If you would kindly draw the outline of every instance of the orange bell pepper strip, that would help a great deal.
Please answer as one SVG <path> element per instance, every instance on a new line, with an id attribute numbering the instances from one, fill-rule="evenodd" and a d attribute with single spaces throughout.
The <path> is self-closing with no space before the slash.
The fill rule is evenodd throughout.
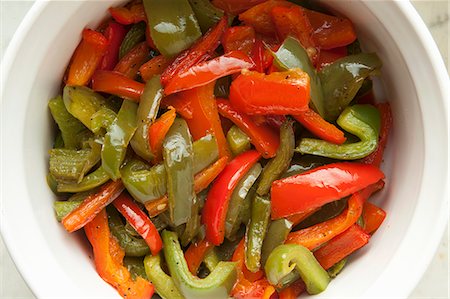
<path id="1" fill-rule="evenodd" d="M 173 107 L 169 106 L 169 110 L 163 114 L 149 127 L 148 131 L 148 135 L 149 145 L 155 157 L 153 161 L 155 164 L 162 160 L 162 147 L 164 139 L 166 135 L 173 123 L 176 117 L 176 111 Z"/>
<path id="2" fill-rule="evenodd" d="M 277 33 L 280 40 L 284 40 L 287 36 L 293 36 L 297 38 L 305 49 L 311 48 L 315 47 L 314 41 L 312 37 L 314 30 L 306 14 L 305 9 L 296 5 L 288 7 L 284 6 L 277 6 L 273 7 L 271 11 L 272 21 L 274 22 Z"/>
<path id="3" fill-rule="evenodd" d="M 110 21 L 104 32 L 104 34 L 108 41 L 107 49 L 101 62 L 98 69 L 103 70 L 113 70 L 117 63 L 119 58 L 119 53 L 120 47 L 125 36 L 127 31 L 124 26 L 120 24 L 113 21 Z"/>
<path id="4" fill-rule="evenodd" d="M 323 67 L 324 67 L 334 62 L 339 59 L 344 57 L 347 56 L 347 48 L 345 47 L 339 47 L 334 49 L 326 50 L 320 50 L 320 52 L 318 55 L 316 67 L 319 72 Z"/>
<path id="5" fill-rule="evenodd" d="M 132 280 L 130 272 L 123 265 L 123 259 L 124 253 L 118 244 L 117 240 L 111 236 L 108 224 L 108 217 L 106 212 L 103 208 L 94 219 L 84 227 L 86 235 L 93 248 L 94 260 L 96 269 L 101 278 L 114 287 L 123 298 L 134 299 L 150 298 L 154 292 L 154 288 L 152 284 L 146 280 L 138 276 L 135 281 Z"/>
<path id="6" fill-rule="evenodd" d="M 214 6 L 215 6 L 223 10 L 227 13 L 229 14 L 234 15 L 238 14 L 260 3 L 267 1 L 268 0 L 213 0 L 212 2 Z"/>
<path id="7" fill-rule="evenodd" d="M 109 11 L 114 20 L 119 23 L 124 25 L 128 25 L 141 22 L 142 21 L 147 21 L 147 20 L 143 4 L 141 3 L 139 4 L 133 4 L 129 7 L 113 7 L 109 8 Z"/>
<path id="8" fill-rule="evenodd" d="M 364 205 L 363 212 L 362 217 L 363 215 L 364 231 L 369 234 L 372 234 L 379 228 L 386 217 L 386 212 L 382 209 L 371 203 L 366 201 Z"/>
<path id="9" fill-rule="evenodd" d="M 379 142 L 376 150 L 368 156 L 362 159 L 361 162 L 366 164 L 370 164 L 378 167 L 381 165 L 383 158 L 384 151 L 387 143 L 388 138 L 393 122 L 392 113 L 391 108 L 389 103 L 383 103 L 375 105 L 380 110 L 381 120 L 381 124 L 380 129 Z"/>
<path id="10" fill-rule="evenodd" d="M 332 16 L 315 11 L 306 9 L 303 10 L 313 29 L 312 39 L 318 48 L 325 49 L 331 49 L 346 46 L 355 41 L 357 37 L 353 26 L 350 20 L 346 18 Z"/>
<path id="11" fill-rule="evenodd" d="M 231 83 L 229 98 L 233 106 L 237 108 L 238 110 L 250 115 L 266 115 L 270 114 L 281 115 L 291 114 L 295 115 L 307 110 L 310 98 L 310 80 L 308 75 L 300 69 L 291 69 L 291 70 L 280 72 L 275 72 L 268 75 L 261 73 L 245 70 Z"/>
<path id="12" fill-rule="evenodd" d="M 199 268 L 209 250 L 211 250 L 214 246 L 213 244 L 209 242 L 204 239 L 201 240 L 201 241 L 193 243 L 189 246 L 185 253 L 185 259 L 187 263 L 188 267 L 190 271 L 193 275 L 197 275 L 198 268 Z"/>
<path id="13" fill-rule="evenodd" d="M 83 86 L 88 84 L 95 71 L 99 66 L 108 47 L 108 41 L 104 35 L 98 32 L 90 29 L 84 29 L 82 33 L 82 40 L 76 49 L 72 57 L 68 70 L 66 85 L 76 85 Z"/>
<path id="14" fill-rule="evenodd" d="M 368 243 L 370 237 L 358 224 L 354 224 L 346 230 L 329 241 L 324 245 L 315 251 L 314 250 L 314 255 L 322 267 L 326 270 L 330 268 L 335 264 L 344 258 L 360 248 L 364 246 Z"/>
<path id="15" fill-rule="evenodd" d="M 146 42 L 142 42 L 137 45 L 128 52 L 117 64 L 114 68 L 114 71 L 118 72 L 131 79 L 134 79 L 139 70 L 141 66 L 147 59 L 150 50 Z"/>
<path id="16" fill-rule="evenodd" d="M 254 6 L 243 12 L 239 16 L 239 20 L 245 24 L 254 28 L 255 31 L 261 34 L 269 36 L 273 36 L 277 34 L 274 22 L 273 22 L 271 14 L 273 8 L 278 6 L 291 7 L 296 5 L 292 3 L 284 0 L 270 0 Z"/>
<path id="17" fill-rule="evenodd" d="M 217 104 L 219 112 L 225 118 L 229 119 L 245 133 L 249 136 L 251 142 L 264 158 L 271 158 L 275 156 L 279 145 L 279 139 L 278 135 L 273 128 L 266 124 L 257 125 L 248 115 L 240 112 L 231 105 L 230 101 L 222 99 L 217 99 Z"/>
<path id="18" fill-rule="evenodd" d="M 160 236 L 156 228 L 152 222 L 149 218 L 130 197 L 127 193 L 122 193 L 118 198 L 113 201 L 113 204 L 120 213 L 124 216 L 127 221 L 141 236 L 145 241 L 149 247 L 151 251 L 152 255 L 157 255 L 162 248 L 162 241 Z"/>
<path id="19" fill-rule="evenodd" d="M 195 193 L 199 193 L 208 187 L 214 180 L 224 169 L 228 161 L 228 157 L 222 157 L 202 171 L 194 176 L 194 189 Z M 148 202 L 144 205 L 149 213 L 150 217 L 154 217 L 167 210 L 168 208 L 168 199 L 166 195 L 156 200 Z"/>
<path id="20" fill-rule="evenodd" d="M 327 242 L 336 236 L 340 234 L 356 223 L 362 212 L 364 203 L 372 193 L 381 189 L 384 185 L 383 180 L 369 186 L 364 189 L 353 194 L 348 201 L 348 208 L 336 217 L 331 219 L 304 229 L 295 232 L 291 232 L 288 236 L 286 242 L 288 244 L 290 243 L 302 245 L 310 250 L 312 250 Z"/>
<path id="21" fill-rule="evenodd" d="M 155 75 L 159 75 L 163 73 L 166 68 L 173 62 L 173 58 L 164 57 L 163 55 L 159 55 L 152 58 L 141 66 L 139 69 L 139 72 L 144 81 L 148 81 L 150 79 Z"/>
<path id="22" fill-rule="evenodd" d="M 206 85 L 194 88 L 180 93 L 180 97 L 185 101 L 189 102 L 192 109 L 192 118 L 186 120 L 194 140 L 197 140 L 208 134 L 212 134 L 215 136 L 217 143 L 220 157 L 226 156 L 229 157 L 231 156 L 226 139 L 222 128 L 217 105 L 214 93 L 214 82 L 213 82 Z"/>
<path id="23" fill-rule="evenodd" d="M 336 144 L 341 144 L 345 142 L 346 138 L 341 130 L 332 124 L 323 119 L 320 115 L 310 108 L 294 116 L 294 118 L 298 121 L 307 129 L 316 136 L 326 141 Z"/>
<path id="24" fill-rule="evenodd" d="M 249 150 L 239 155 L 229 162 L 225 168 L 216 179 L 208 193 L 202 212 L 202 222 L 205 226 L 206 235 L 206 239 L 217 246 L 223 242 L 225 234 L 225 224 L 226 216 L 231 195 L 239 181 L 247 172 L 260 158 L 260 154 L 254 150 Z"/>
<path id="25" fill-rule="evenodd" d="M 319 167 L 300 174 L 281 179 L 272 183 L 271 190 L 271 199 L 272 219 L 277 219 L 299 213 L 309 211 L 312 209 L 320 207 L 328 203 L 350 195 L 371 185 L 384 178 L 384 174 L 376 167 L 367 164 L 346 162 L 338 162 Z"/>
<path id="26" fill-rule="evenodd" d="M 226 53 L 223 55 L 210 60 L 198 64 L 185 71 L 181 71 L 174 75 L 164 88 L 165 95 L 167 95 L 205 85 L 225 76 L 238 73 L 245 69 L 251 69 L 254 65 L 253 60 L 241 51 L 232 51 Z"/>
<path id="27" fill-rule="evenodd" d="M 179 54 L 171 64 L 164 71 L 161 76 L 161 82 L 163 86 L 166 86 L 171 79 L 176 75 L 189 69 L 198 63 L 204 61 L 213 55 L 214 50 L 219 46 L 220 40 L 227 26 L 227 16 L 224 16 L 215 26 L 211 28 L 196 42 L 188 49 Z"/>
<path id="28" fill-rule="evenodd" d="M 120 73 L 112 71 L 107 71 L 97 70 L 92 79 L 92 89 L 95 91 L 103 92 L 115 95 L 134 101 L 138 102 L 140 101 L 140 97 L 143 93 L 145 85 L 139 82 L 133 80 L 127 77 Z"/>
<path id="29" fill-rule="evenodd" d="M 235 26 L 227 28 L 227 29 L 223 35 L 221 42 L 225 53 L 232 51 L 237 50 L 241 51 L 248 55 L 250 55 L 252 51 L 256 36 L 253 27 L 249 26 Z"/>
<path id="30" fill-rule="evenodd" d="M 299 279 L 289 286 L 278 293 L 278 299 L 297 299 L 306 289 L 305 283 L 300 279 Z"/>
<path id="31" fill-rule="evenodd" d="M 117 180 L 115 181 L 110 181 L 101 186 L 99 190 L 95 193 L 90 195 L 84 200 L 82 204 L 75 209 L 64 217 L 61 222 L 66 230 L 69 232 L 73 232 L 81 228 L 94 219 L 98 213 L 120 195 L 124 189 L 124 186 L 121 180 Z"/>

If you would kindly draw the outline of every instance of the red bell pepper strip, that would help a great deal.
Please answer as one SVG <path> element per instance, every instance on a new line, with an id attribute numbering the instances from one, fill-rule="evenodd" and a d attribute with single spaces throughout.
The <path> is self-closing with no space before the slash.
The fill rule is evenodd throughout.
<path id="1" fill-rule="evenodd" d="M 319 54 L 318 55 L 316 68 L 319 71 L 324 67 L 334 62 L 339 59 L 344 57 L 347 56 L 347 47 L 339 47 L 334 49 L 326 50 L 321 50 Z"/>
<path id="2" fill-rule="evenodd" d="M 82 204 L 75 209 L 64 217 L 61 222 L 66 230 L 69 232 L 73 232 L 81 228 L 94 219 L 102 210 L 105 207 L 110 203 L 117 198 L 124 189 L 124 187 L 121 180 L 117 180 L 115 181 L 111 181 L 101 186 L 99 190 L 95 193 L 89 196 L 84 200 Z"/>
<path id="3" fill-rule="evenodd" d="M 174 76 L 171 79 L 164 88 L 165 95 L 169 95 L 178 92 L 205 85 L 225 76 L 241 72 L 242 69 L 249 69 L 255 66 L 253 62 L 247 55 L 240 51 L 232 51 L 208 61 L 202 62 L 185 71 L 179 72 Z"/>
<path id="4" fill-rule="evenodd" d="M 171 64 L 164 71 L 161 76 L 161 82 L 163 86 L 167 85 L 170 80 L 179 73 L 187 70 L 198 63 L 204 61 L 210 57 L 218 46 L 221 38 L 227 26 L 227 18 L 225 15 L 215 26 L 211 28 L 196 42 L 188 49 L 179 54 Z"/>
<path id="5" fill-rule="evenodd" d="M 69 85 L 81 85 L 79 86 L 87 85 L 95 71 L 101 62 L 103 57 L 107 50 L 108 44 L 108 40 L 99 32 L 89 29 L 84 29 L 82 33 L 82 40 L 76 49 L 74 53 L 69 66 L 66 84 Z"/>
<path id="6" fill-rule="evenodd" d="M 192 243 L 186 251 L 185 254 L 185 259 L 187 263 L 188 267 L 190 271 L 193 275 L 197 275 L 198 268 L 199 268 L 209 250 L 211 250 L 214 246 L 213 244 L 209 242 L 204 239 L 202 239 L 202 240 L 198 242 Z"/>
<path id="7" fill-rule="evenodd" d="M 87 237 L 93 248 L 95 266 L 97 271 L 102 278 L 104 280 L 115 288 L 123 298 L 134 299 L 150 298 L 154 292 L 154 288 L 150 282 L 138 276 L 134 282 L 129 271 L 124 267 L 122 262 L 124 254 L 116 239 L 110 235 L 108 223 L 108 216 L 103 208 L 98 215 L 89 223 L 84 228 Z"/>
<path id="8" fill-rule="evenodd" d="M 202 221 L 205 225 L 206 233 L 206 239 L 215 245 L 219 245 L 223 242 L 225 233 L 225 223 L 230 197 L 234 189 L 242 177 L 260 158 L 260 154 L 256 151 L 250 150 L 239 155 L 233 159 L 217 177 L 208 193 L 207 198 L 202 213 Z"/>
<path id="9" fill-rule="evenodd" d="M 148 135 L 149 145 L 155 157 L 153 161 L 155 164 L 162 160 L 162 147 L 164 139 L 166 135 L 173 123 L 176 117 L 176 111 L 173 107 L 169 106 L 169 110 L 159 117 L 148 129 Z"/>
<path id="10" fill-rule="evenodd" d="M 144 90 L 145 85 L 139 82 L 133 80 L 125 76 L 120 73 L 112 71 L 107 71 L 97 70 L 92 79 L 92 89 L 95 91 L 103 92 L 116 95 L 122 97 L 138 102 Z"/>
<path id="11" fill-rule="evenodd" d="M 283 0 L 270 0 L 254 6 L 239 15 L 239 20 L 248 25 L 254 28 L 256 32 L 260 33 L 267 36 L 273 36 L 277 34 L 276 30 L 271 14 L 273 7 L 280 6 L 291 7 L 296 4 Z"/>
<path id="12" fill-rule="evenodd" d="M 308 105 L 310 98 L 310 82 L 309 77 L 306 73 L 299 69 L 292 69 L 287 71 L 272 73 L 268 75 L 261 73 L 244 70 L 232 83 L 230 89 L 230 100 L 233 106 L 245 113 L 251 115 L 262 115 L 273 114 L 282 115 L 291 114 L 295 115 L 308 109 Z"/>
<path id="13" fill-rule="evenodd" d="M 327 242 L 336 236 L 340 234 L 356 223 L 362 212 L 364 203 L 373 192 L 380 190 L 384 186 L 384 182 L 380 180 L 380 181 L 361 190 L 353 194 L 348 201 L 348 208 L 336 217 L 301 230 L 289 234 L 285 243 L 292 243 L 301 245 L 311 250 L 312 250 Z"/>
<path id="14" fill-rule="evenodd" d="M 330 268 L 335 264 L 344 258 L 368 243 L 370 237 L 358 224 L 353 224 L 352 226 L 342 233 L 335 237 L 329 241 L 324 245 L 314 252 L 314 255 L 322 267 L 326 270 Z"/>
<path id="15" fill-rule="evenodd" d="M 126 30 L 124 26 L 113 21 L 110 21 L 107 28 L 105 29 L 104 34 L 108 41 L 108 45 L 102 61 L 99 66 L 99 70 L 113 70 L 117 63 L 118 62 L 120 45 L 121 45 L 124 38 L 126 34 Z"/>
<path id="16" fill-rule="evenodd" d="M 382 209 L 371 203 L 366 201 L 364 205 L 363 212 L 362 217 L 363 215 L 364 231 L 369 234 L 373 234 L 380 226 L 386 217 L 386 212 Z"/>
<path id="17" fill-rule="evenodd" d="M 219 8 L 232 15 L 235 15 L 240 13 L 260 3 L 267 1 L 268 0 L 213 0 L 212 2 L 214 6 L 215 6 Z"/>
<path id="18" fill-rule="evenodd" d="M 257 72 L 262 73 L 264 72 L 264 46 L 261 40 L 257 39 L 259 40 L 256 40 L 254 46 L 252 50 L 252 58 L 255 64 L 254 68 L 251 69 Z"/>
<path id="19" fill-rule="evenodd" d="M 254 28 L 250 26 L 236 26 L 232 27 L 228 27 L 224 34 L 222 38 L 221 43 L 224 49 L 225 53 L 232 51 L 237 50 L 241 51 L 248 55 L 252 55 L 251 54 L 256 37 Z"/>
<path id="20" fill-rule="evenodd" d="M 192 118 L 186 120 L 194 140 L 197 140 L 206 135 L 211 133 L 215 136 L 218 147 L 220 157 L 225 156 L 229 157 L 231 156 L 226 139 L 225 135 L 224 135 L 214 94 L 214 82 L 179 93 L 185 101 L 189 101 L 192 112 Z"/>
<path id="21" fill-rule="evenodd" d="M 289 286 L 278 293 L 278 299 L 295 299 L 299 298 L 300 294 L 304 292 L 306 289 L 305 283 L 300 279 L 299 279 Z"/>
<path id="22" fill-rule="evenodd" d="M 162 241 L 160 236 L 156 228 L 152 222 L 149 218 L 130 197 L 126 193 L 122 193 L 118 198 L 113 201 L 113 204 L 120 213 L 124 216 L 127 221 L 142 237 L 146 242 L 150 249 L 153 255 L 157 255 L 162 248 Z"/>
<path id="23" fill-rule="evenodd" d="M 231 295 L 233 298 L 240 299 L 255 299 L 270 298 L 271 295 L 275 293 L 274 287 L 272 287 L 264 276 L 264 272 L 261 270 L 255 273 L 250 272 L 246 267 L 244 262 L 245 258 L 245 244 L 244 239 L 238 244 L 232 257 L 232 261 L 236 263 L 237 273 L 237 280 L 232 290 Z"/>
<path id="24" fill-rule="evenodd" d="M 356 33 L 350 20 L 346 18 L 331 16 L 313 10 L 303 9 L 313 29 L 312 38 L 316 45 L 318 47 L 322 49 L 329 49 L 346 46 L 350 44 L 356 40 Z"/>
<path id="25" fill-rule="evenodd" d="M 164 57 L 163 55 L 159 55 L 154 57 L 147 62 L 142 65 L 139 69 L 141 76 L 144 80 L 144 81 L 148 81 L 150 79 L 155 75 L 159 75 L 163 73 L 166 68 L 173 62 L 173 59 L 171 58 Z"/>
<path id="26" fill-rule="evenodd" d="M 338 162 L 319 167 L 306 172 L 279 180 L 273 182 L 271 189 L 272 219 L 276 219 L 303 212 L 322 206 L 327 203 L 343 198 L 379 181 L 384 178 L 384 174 L 375 166 L 358 163 L 344 162 Z"/>
<path id="27" fill-rule="evenodd" d="M 376 105 L 380 112 L 381 118 L 381 122 L 379 140 L 378 146 L 376 150 L 368 156 L 362 159 L 361 162 L 366 164 L 370 164 L 379 167 L 383 159 L 383 156 L 387 141 L 393 122 L 392 113 L 391 108 L 389 103 L 382 103 Z"/>
<path id="28" fill-rule="evenodd" d="M 258 125 L 247 115 L 238 111 L 231 104 L 229 100 L 217 99 L 217 104 L 219 112 L 222 116 L 228 118 L 245 133 L 249 136 L 251 142 L 264 158 L 271 158 L 275 156 L 279 145 L 279 138 L 277 133 L 269 125 L 265 124 Z"/>
<path id="29" fill-rule="evenodd" d="M 150 50 L 146 42 L 142 42 L 137 45 L 128 52 L 117 64 L 114 68 L 114 71 L 118 72 L 131 79 L 134 79 L 140 68 L 142 64 L 146 61 Z"/>
<path id="30" fill-rule="evenodd" d="M 272 21 L 274 22 L 277 33 L 280 40 L 284 40 L 287 36 L 293 36 L 297 38 L 305 49 L 314 48 L 315 46 L 312 36 L 314 32 L 313 28 L 306 14 L 305 9 L 296 5 L 288 7 L 284 6 L 277 6 L 273 7 L 271 11 Z"/>
<path id="31" fill-rule="evenodd" d="M 193 115 L 193 109 L 189 98 L 185 97 L 184 97 L 182 93 L 178 93 L 180 94 L 173 94 L 163 98 L 162 102 L 161 103 L 161 108 L 166 108 L 171 107 L 175 108 L 176 112 L 182 116 L 185 120 L 192 119 Z"/>
<path id="32" fill-rule="evenodd" d="M 293 117 L 298 121 L 307 129 L 316 136 L 326 141 L 336 144 L 341 144 L 345 142 L 346 138 L 343 132 L 337 128 L 337 127 L 323 119 L 320 115 L 310 108 Z"/>
<path id="33" fill-rule="evenodd" d="M 114 20 L 119 23 L 123 25 L 128 25 L 141 22 L 142 21 L 147 21 L 147 20 L 143 4 L 133 4 L 130 8 L 124 7 L 113 7 L 109 8 L 109 11 Z"/>

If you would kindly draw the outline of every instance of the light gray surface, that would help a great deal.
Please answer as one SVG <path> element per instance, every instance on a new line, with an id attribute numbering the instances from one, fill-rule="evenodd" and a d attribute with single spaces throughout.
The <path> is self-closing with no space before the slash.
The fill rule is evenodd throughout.
<path id="1" fill-rule="evenodd" d="M 449 230 L 447 229 L 439 248 L 432 262 L 424 276 L 410 297 L 411 298 L 434 298 L 438 299 L 449 298 L 449 267 L 448 250 Z M 448 50 L 449 14 L 449 6 L 450 0 L 443 0 L 441 1 L 413 1 L 414 5 L 422 17 L 429 28 L 440 49 L 448 69 L 448 60 L 449 54 Z M 21 298 L 26 299 L 35 298 L 17 271 L 3 243 L 3 241 L 0 237 L 0 298 L 17 299 Z M 2 57 L 17 28 L 27 12 L 32 5 L 34 1 L 8 1 L 0 0 L 1 6 L 0 15 L 1 25 L 1 41 L 0 48 Z M 414 270 L 414 261 L 411 261 L 411 270 Z M 30 254 L 33 254 L 32 249 L 32 244 L 30 244 Z"/>

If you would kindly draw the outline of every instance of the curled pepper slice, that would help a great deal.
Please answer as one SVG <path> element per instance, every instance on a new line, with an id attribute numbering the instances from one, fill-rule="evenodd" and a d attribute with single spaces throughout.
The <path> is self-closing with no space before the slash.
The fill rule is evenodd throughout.
<path id="1" fill-rule="evenodd" d="M 159 296 L 160 296 L 164 299 L 185 299 L 180 293 L 171 277 L 165 273 L 161 266 L 161 259 L 160 255 L 153 256 L 149 255 L 144 260 L 144 265 L 146 274 L 151 283 L 153 284 Z"/>
<path id="2" fill-rule="evenodd" d="M 380 115 L 378 110 L 374 107 L 370 105 L 356 105 L 346 108 L 338 118 L 337 123 L 345 130 L 360 138 L 360 141 L 353 143 L 341 144 L 339 145 L 330 143 L 326 141 L 308 138 L 303 138 L 296 149 L 296 151 L 305 154 L 311 154 L 326 157 L 344 160 L 353 160 L 362 158 L 367 156 L 376 150 L 378 143 L 378 137 L 380 125 Z"/>
<path id="3" fill-rule="evenodd" d="M 308 294 L 317 294 L 323 292 L 327 287 L 330 281 L 330 278 L 328 274 L 321 266 L 312 253 L 306 248 L 300 245 L 294 244 L 286 244 L 284 245 L 280 245 L 274 249 L 268 258 L 265 267 L 265 272 L 268 279 L 272 285 L 276 285 L 287 275 L 295 269 L 299 272 L 302 279 L 305 283 Z"/>
<path id="4" fill-rule="evenodd" d="M 192 274 L 189 270 L 182 250 L 179 243 L 178 238 L 176 233 L 165 230 L 162 235 L 165 259 L 172 277 L 176 285 L 182 294 L 188 299 L 227 298 L 236 280 L 237 273 L 235 263 L 231 262 L 219 262 L 213 271 L 204 279 L 200 279 Z"/>
<path id="5" fill-rule="evenodd" d="M 309 76 L 300 69 L 293 69 L 283 72 L 274 72 L 268 75 L 261 73 L 243 70 L 240 76 L 233 81 L 230 88 L 230 100 L 233 106 L 245 113 L 250 115 L 285 114 L 297 114 L 308 109 L 308 105 L 310 98 L 310 83 Z"/>

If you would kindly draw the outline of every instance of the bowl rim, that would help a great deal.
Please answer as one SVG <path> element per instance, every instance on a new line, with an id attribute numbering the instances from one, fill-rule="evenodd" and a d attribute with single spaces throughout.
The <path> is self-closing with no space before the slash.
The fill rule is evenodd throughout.
<path id="1" fill-rule="evenodd" d="M 432 36 L 422 19 L 409 1 L 392 1 L 407 20 L 417 38 L 427 55 L 426 58 L 429 62 L 433 71 L 433 76 L 437 79 L 436 86 L 439 86 L 443 98 L 441 102 L 445 109 L 444 116 L 446 121 L 447 139 L 447 143 L 449 143 L 448 130 L 449 126 L 448 107 L 449 83 L 447 71 L 443 62 L 442 57 Z M 1 95 L 5 90 L 5 84 L 14 62 L 15 54 L 22 45 L 26 36 L 33 25 L 50 2 L 37 0 L 28 12 L 16 31 L 6 51 L 2 60 L 1 71 Z M 420 271 L 410 271 L 404 290 L 396 293 L 405 299 L 412 291 L 425 272 L 435 253 L 442 238 L 448 222 L 448 209 L 443 209 L 437 220 L 435 231 L 428 245 L 422 253 L 425 258 L 420 259 L 418 264 L 415 265 L 416 269 L 420 269 Z M 22 276 L 33 293 L 38 298 L 44 298 L 39 286 L 35 282 L 34 276 L 35 272 L 32 266 L 23 262 L 17 249 L 21 246 L 14 236 L 12 229 L 7 229 L 3 219 L 6 212 L 3 208 L 4 188 L 2 188 L 2 195 L 0 203 L 0 211 L 2 218 L 0 225 L 0 232 L 4 240 L 5 245 L 11 257 Z M 449 188 L 448 177 L 448 165 L 446 165 L 445 178 L 446 184 L 443 186 L 442 203 L 448 207 Z M 0 108 L 3 115 L 4 97 L 2 96 L 0 100 Z M 2 165 L 1 176 L 1 186 L 4 182 L 4 173 Z M 3 132 L 4 128 L 2 126 L 2 148 L 3 146 Z M 2 162 L 4 158 L 2 153 Z"/>

